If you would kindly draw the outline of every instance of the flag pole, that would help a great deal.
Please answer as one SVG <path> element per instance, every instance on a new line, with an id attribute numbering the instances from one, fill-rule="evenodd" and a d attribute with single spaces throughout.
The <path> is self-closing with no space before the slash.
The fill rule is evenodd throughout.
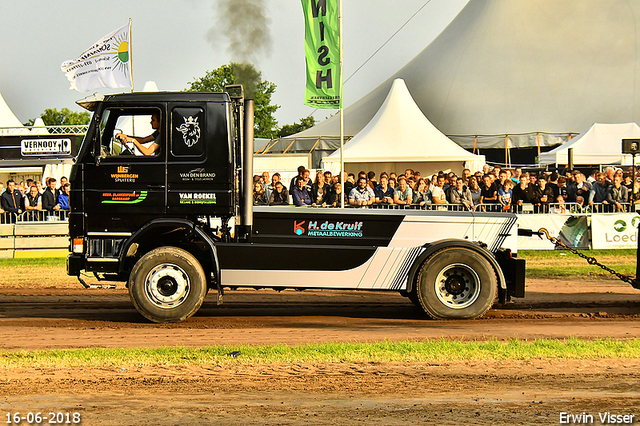
<path id="1" fill-rule="evenodd" d="M 340 116 L 340 174 L 341 172 L 340 181 L 342 183 L 341 200 L 341 207 L 345 208 L 345 184 L 344 157 L 343 153 L 344 149 L 344 120 L 343 97 L 343 37 L 342 14 L 342 0 L 338 0 L 339 8 L 339 51 L 340 49 L 339 57 L 340 79 L 340 106 L 339 110 Z"/>
<path id="2" fill-rule="evenodd" d="M 129 62 L 130 66 L 131 86 L 131 93 L 135 92 L 134 91 L 133 67 L 132 60 L 133 57 L 132 52 L 132 18 L 129 18 Z"/>

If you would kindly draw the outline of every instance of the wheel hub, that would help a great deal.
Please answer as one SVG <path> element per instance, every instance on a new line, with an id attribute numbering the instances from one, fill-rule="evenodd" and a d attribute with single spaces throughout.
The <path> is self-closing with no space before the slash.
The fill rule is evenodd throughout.
<path id="1" fill-rule="evenodd" d="M 478 298 L 480 293 L 480 280 L 477 274 L 473 268 L 465 264 L 457 263 L 448 265 L 441 270 L 437 276 L 435 283 L 435 292 L 440 302 L 448 307 L 456 309 L 462 309 L 467 307 L 474 303 Z"/>
<path id="2" fill-rule="evenodd" d="M 448 293 L 454 295 L 458 295 L 462 294 L 465 290 L 466 285 L 465 278 L 460 275 L 456 274 L 448 277 L 445 281 L 445 288 Z"/>
<path id="3" fill-rule="evenodd" d="M 145 279 L 145 291 L 150 301 L 155 305 L 161 308 L 174 308 L 185 301 L 190 291 L 190 282 L 189 277 L 185 271 L 179 266 L 174 264 L 164 263 L 151 269 Z"/>

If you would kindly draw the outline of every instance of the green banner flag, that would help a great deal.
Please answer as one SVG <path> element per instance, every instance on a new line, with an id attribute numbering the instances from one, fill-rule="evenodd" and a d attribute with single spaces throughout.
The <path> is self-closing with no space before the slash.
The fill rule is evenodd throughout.
<path id="1" fill-rule="evenodd" d="M 338 0 L 301 0 L 305 17 L 305 49 L 307 72 L 307 78 L 304 104 L 317 108 L 328 108 L 337 109 L 342 106 L 341 97 L 341 91 L 342 77 L 340 73 L 339 24 Z"/>

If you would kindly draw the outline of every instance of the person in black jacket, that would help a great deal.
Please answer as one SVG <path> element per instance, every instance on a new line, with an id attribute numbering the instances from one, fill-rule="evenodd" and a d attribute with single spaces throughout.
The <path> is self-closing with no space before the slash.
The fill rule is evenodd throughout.
<path id="1" fill-rule="evenodd" d="M 9 212 L 13 213 L 17 215 L 22 213 L 23 200 L 22 194 L 16 189 L 14 180 L 10 179 L 7 182 L 7 188 L 0 198 L 0 203 L 2 208 L 5 212 Z"/>
<path id="2" fill-rule="evenodd" d="M 59 195 L 59 190 L 55 188 L 57 180 L 52 177 L 46 179 L 47 188 L 44 192 L 42 198 L 42 209 L 46 211 L 53 212 L 53 207 L 57 204 L 57 200 Z"/>

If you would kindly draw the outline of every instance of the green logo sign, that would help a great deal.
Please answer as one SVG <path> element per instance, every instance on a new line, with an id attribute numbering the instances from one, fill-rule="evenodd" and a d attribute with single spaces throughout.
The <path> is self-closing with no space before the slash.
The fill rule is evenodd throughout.
<path id="1" fill-rule="evenodd" d="M 615 222 L 613 226 L 616 231 L 619 232 L 623 232 L 625 231 L 627 227 L 627 223 L 623 220 L 620 219 Z"/>

